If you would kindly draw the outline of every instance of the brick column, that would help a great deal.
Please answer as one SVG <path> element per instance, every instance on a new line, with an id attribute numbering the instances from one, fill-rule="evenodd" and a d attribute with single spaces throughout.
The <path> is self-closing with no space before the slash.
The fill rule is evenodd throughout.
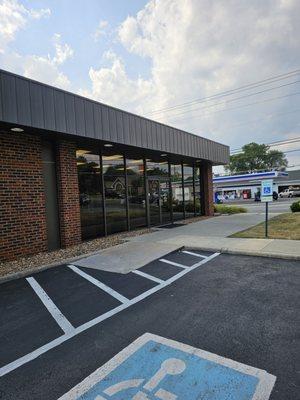
<path id="1" fill-rule="evenodd" d="M 18 134 L 11 132 L 0 132 L 0 261 L 6 261 L 37 253 L 42 252 L 47 250 L 47 239 L 45 205 L 42 158 L 41 156 L 42 148 L 40 138 L 35 136 L 23 133 Z"/>
<path id="2" fill-rule="evenodd" d="M 202 213 L 203 215 L 210 216 L 214 215 L 213 194 L 213 182 L 212 165 L 207 162 L 202 163 L 200 169 L 201 195 L 201 199 L 202 199 L 201 203 Z"/>
<path id="3" fill-rule="evenodd" d="M 80 204 L 79 203 L 79 191 L 77 170 L 76 157 L 76 143 L 65 140 L 59 140 L 57 143 L 57 172 L 58 188 L 59 210 L 60 228 L 61 246 L 66 247 L 77 244 L 81 242 Z"/>

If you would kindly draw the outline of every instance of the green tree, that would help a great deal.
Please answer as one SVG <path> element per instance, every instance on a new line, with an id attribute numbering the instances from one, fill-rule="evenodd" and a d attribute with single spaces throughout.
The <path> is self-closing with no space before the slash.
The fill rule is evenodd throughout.
<path id="1" fill-rule="evenodd" d="M 258 144 L 253 142 L 243 146 L 241 153 L 230 156 L 230 160 L 229 164 L 225 168 L 227 172 L 234 173 L 250 173 L 255 172 L 261 170 L 283 170 L 287 167 L 288 163 L 287 159 L 283 153 L 277 150 L 270 150 L 269 146 L 264 144 Z"/>

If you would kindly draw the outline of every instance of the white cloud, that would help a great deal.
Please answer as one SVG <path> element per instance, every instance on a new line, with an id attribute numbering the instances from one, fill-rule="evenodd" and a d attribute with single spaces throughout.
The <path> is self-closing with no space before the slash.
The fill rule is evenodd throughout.
<path id="1" fill-rule="evenodd" d="M 109 63 L 109 67 L 103 67 L 98 70 L 90 68 L 89 74 L 92 84 L 92 91 L 85 90 L 81 90 L 80 94 L 114 105 L 118 105 L 120 107 L 134 109 L 138 112 L 138 104 L 144 102 L 147 95 L 153 97 L 155 94 L 151 81 L 145 80 L 141 78 L 135 79 L 129 79 L 126 73 L 125 66 L 121 58 L 111 51 L 107 51 L 103 56 L 103 60 Z M 127 97 L 129 93 L 131 97 Z"/>
<path id="2" fill-rule="evenodd" d="M 61 41 L 61 35 L 57 33 L 53 36 L 53 40 L 55 51 L 55 55 L 52 60 L 52 63 L 58 65 L 62 64 L 68 59 L 72 57 L 74 53 L 73 49 L 67 44 L 66 43 L 62 44 Z"/>
<path id="3" fill-rule="evenodd" d="M 70 82 L 67 76 L 60 70 L 60 66 L 64 64 L 67 60 L 73 56 L 73 49 L 67 44 L 62 42 L 61 35 L 56 33 L 52 39 L 54 54 L 53 56 L 49 55 L 21 54 L 13 49 L 13 42 L 16 38 L 16 34 L 21 30 L 26 28 L 31 21 L 51 16 L 51 9 L 33 9 L 27 8 L 17 0 L 3 0 L 0 4 L 0 23 L 1 27 L 0 34 L 0 42 L 1 64 L 2 68 L 8 69 L 25 76 L 34 79 L 63 88 L 70 88 Z"/>
<path id="4" fill-rule="evenodd" d="M 89 69 L 93 89 L 87 94 L 96 99 L 140 113 L 144 113 L 213 94 L 298 68 L 300 63 L 300 25 L 299 21 L 300 9 L 300 2 L 296 0 L 255 0 L 251 2 L 234 0 L 229 1 L 191 0 L 151 0 L 137 15 L 128 17 L 120 26 L 118 32 L 119 40 L 128 52 L 149 60 L 151 64 L 150 77 L 146 79 L 129 77 L 125 62 L 116 54 L 109 65 Z M 156 116 L 168 123 L 190 130 L 196 133 L 239 146 L 249 139 L 251 126 L 243 129 L 228 130 L 226 126 L 257 118 L 263 118 L 264 112 L 275 113 L 289 106 L 289 99 L 270 103 L 268 106 L 251 107 L 228 113 L 216 113 L 202 118 L 176 117 L 169 114 Z M 272 141 L 274 135 L 285 135 L 283 127 L 277 126 L 273 119 L 267 125 L 260 124 L 250 139 Z M 254 97 L 252 101 L 295 91 L 296 87 L 292 86 L 284 91 L 275 91 L 267 95 Z M 220 108 L 209 109 L 210 112 Z"/>
<path id="5" fill-rule="evenodd" d="M 109 25 L 108 21 L 104 20 L 101 20 L 98 25 L 95 31 L 92 36 L 95 42 L 99 41 L 100 39 L 101 38 L 107 35 L 107 29 L 109 26 Z"/>
<path id="6" fill-rule="evenodd" d="M 71 89 L 71 83 L 67 75 L 62 72 L 60 68 L 67 60 L 73 56 L 73 50 L 69 45 L 62 43 L 60 34 L 54 34 L 53 39 L 54 54 L 51 58 L 50 54 L 42 56 L 38 55 L 23 55 L 13 51 L 6 51 L 5 56 L 2 61 L 2 68 L 13 71 L 24 76 L 58 87 L 66 89 Z"/>
<path id="7" fill-rule="evenodd" d="M 2 0 L 0 4 L 0 27 L 1 25 L 0 34 L 0 52 L 3 53 L 6 47 L 9 43 L 15 39 L 15 35 L 19 30 L 24 29 L 29 19 L 38 19 L 51 15 L 50 9 L 43 9 L 35 10 L 27 8 L 18 1 L 16 0 Z"/>

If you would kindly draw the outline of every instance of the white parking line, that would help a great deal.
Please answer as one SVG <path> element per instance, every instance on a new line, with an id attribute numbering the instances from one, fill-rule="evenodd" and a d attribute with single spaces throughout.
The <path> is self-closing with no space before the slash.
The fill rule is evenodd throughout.
<path id="1" fill-rule="evenodd" d="M 143 277 L 158 283 L 160 283 L 164 282 L 164 281 L 151 275 L 138 270 L 132 270 L 134 271 L 130 271 L 135 274 Z"/>
<path id="2" fill-rule="evenodd" d="M 27 281 L 50 313 L 57 323 L 65 333 L 69 333 L 73 331 L 75 329 L 72 325 L 61 312 L 47 294 L 33 277 L 28 277 L 30 278 L 26 278 Z"/>
<path id="3" fill-rule="evenodd" d="M 108 286 L 91 276 L 81 270 L 75 266 L 73 265 L 68 265 L 69 268 L 90 282 L 118 300 L 119 301 L 124 304 L 127 304 L 129 301 L 129 299 L 125 297 Z"/>
<path id="4" fill-rule="evenodd" d="M 149 290 L 134 298 L 127 303 L 123 304 L 103 314 L 63 335 L 46 344 L 26 355 L 0 368 L 0 378 L 21 366 L 35 359 L 41 355 L 58 346 L 68 340 L 92 327 L 105 320 L 115 315 L 133 305 L 139 302 L 172 283 L 188 273 L 218 256 L 221 253 L 215 253 L 205 259 L 204 259 L 190 267 L 184 269 L 176 275 Z"/>
<path id="5" fill-rule="evenodd" d="M 160 259 L 159 260 L 159 261 L 165 263 L 175 266 L 185 269 L 191 268 L 190 267 L 185 265 L 174 262 L 167 259 L 162 259 L 164 258 Z"/>
<path id="6" fill-rule="evenodd" d="M 206 259 L 204 258 L 208 257 L 200 254 L 185 250 L 184 250 L 181 252 L 187 254 L 198 257 L 202 258 Z"/>

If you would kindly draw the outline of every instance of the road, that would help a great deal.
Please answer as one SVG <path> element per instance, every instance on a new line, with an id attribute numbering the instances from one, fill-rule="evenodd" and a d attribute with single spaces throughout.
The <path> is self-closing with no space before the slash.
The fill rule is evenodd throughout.
<path id="1" fill-rule="evenodd" d="M 248 212 L 255 213 L 264 213 L 265 211 L 265 203 L 257 202 L 256 203 L 253 199 L 251 200 L 228 201 L 223 204 L 242 206 L 246 208 Z M 299 200 L 300 198 L 293 198 L 291 199 L 279 199 L 270 203 L 269 204 L 269 211 L 272 213 L 280 213 L 291 212 L 290 207 L 291 204 L 295 201 Z"/>
<path id="2" fill-rule="evenodd" d="M 57 267 L 35 274 L 31 277 L 3 283 L 0 287 L 0 322 L 1 376 L 0 399 L 34 399 L 53 400 L 61 397 L 99 368 L 84 384 L 75 390 L 76 395 L 68 394 L 63 399 L 79 398 L 79 393 L 100 380 L 95 389 L 102 392 L 87 394 L 83 399 L 175 399 L 173 391 L 181 399 L 225 399 L 251 399 L 259 374 L 268 381 L 272 389 L 276 377 L 270 400 L 296 400 L 298 393 L 296 365 L 299 346 L 297 305 L 299 301 L 299 262 L 274 259 L 180 250 L 126 275 L 73 266 Z M 104 386 L 119 380 L 136 385 L 143 381 L 147 382 L 133 398 L 133 388 L 124 397 L 111 394 L 126 387 L 119 384 L 105 390 Z M 146 349 L 135 350 L 138 344 L 132 344 L 138 337 L 139 343 L 151 346 L 147 356 L 140 353 Z M 264 395 L 260 399 L 270 398 L 265 381 Z M 174 360 L 170 370 L 166 367 L 168 360 Z M 132 374 L 142 379 L 129 379 Z M 145 336 L 145 332 L 160 336 Z M 130 346 L 125 355 L 121 351 Z M 100 368 L 115 357 L 105 368 Z"/>

